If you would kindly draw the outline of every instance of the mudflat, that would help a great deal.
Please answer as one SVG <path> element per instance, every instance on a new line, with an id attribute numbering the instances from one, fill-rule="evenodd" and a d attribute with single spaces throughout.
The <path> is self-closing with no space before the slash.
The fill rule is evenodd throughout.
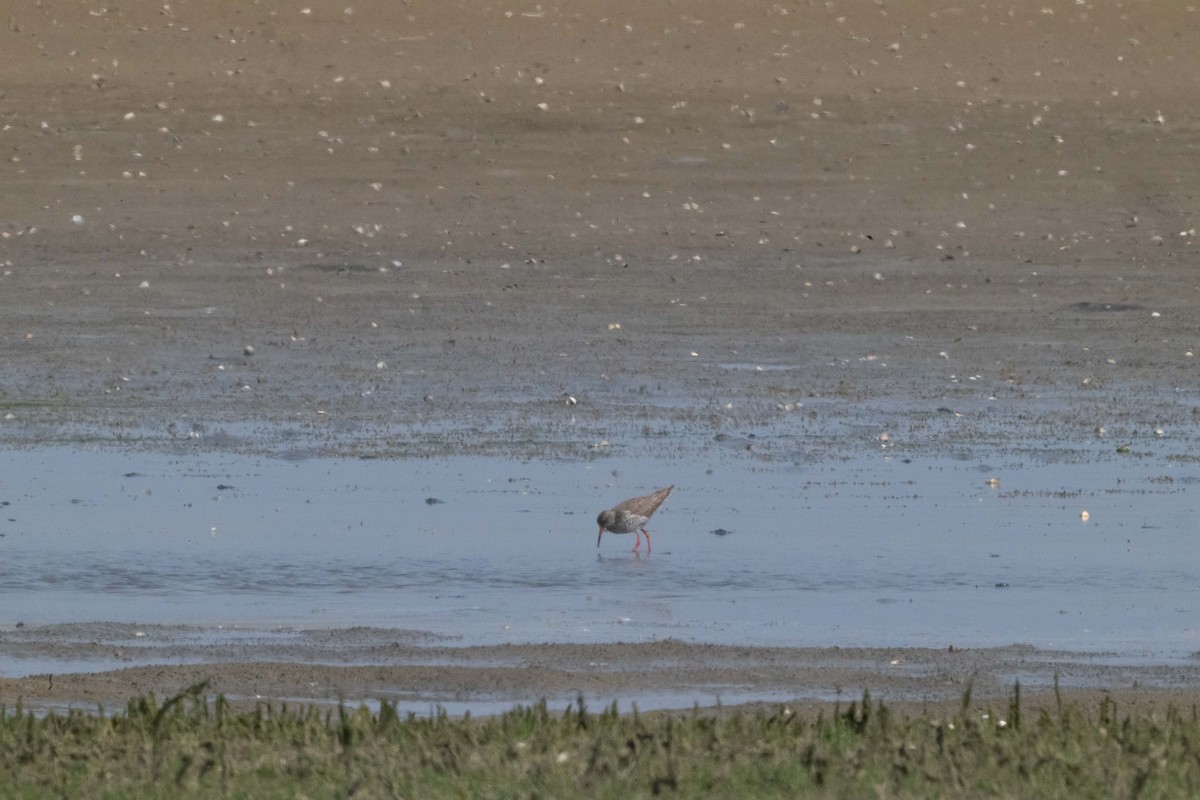
<path id="1" fill-rule="evenodd" d="M 665 640 L 644 643 L 468 645 L 430 642 L 405 631 L 363 628 L 300 632 L 290 643 L 199 645 L 189 630 L 141 625 L 146 647 L 130 646 L 119 657 L 150 663 L 93 673 L 37 674 L 17 679 L 0 679 L 0 700 L 5 704 L 118 708 L 131 697 L 152 693 L 161 700 L 198 684 L 240 706 L 269 702 L 353 703 L 387 701 L 404 710 L 426 713 L 435 706 L 487 715 L 542 699 L 559 709 L 578 698 L 617 698 L 621 710 L 691 708 L 688 695 L 714 697 L 725 706 L 744 707 L 749 697 L 764 705 L 786 704 L 811 709 L 861 700 L 864 692 L 898 710 L 956 709 L 968 702 L 980 709 L 1004 709 L 1014 694 L 1038 707 L 1061 702 L 1098 703 L 1100 698 L 1116 699 L 1127 711 L 1151 711 L 1196 703 L 1200 664 L 1131 664 L 1096 654 L 1045 651 L 1026 646 L 972 649 L 739 647 Z M 93 658 L 122 650 L 111 642 L 122 626 L 92 623 L 55 630 L 6 632 L 0 639 L 5 656 Z M 79 635 L 92 635 L 93 641 L 80 643 Z"/>
<path id="2" fill-rule="evenodd" d="M 1031 454 L 1111 437 L 1112 445 L 1144 449 L 1167 437 L 1186 455 L 1200 420 L 1194 353 L 1200 341 L 1195 194 L 1200 27 L 1195 6 L 1086 4 L 779 3 L 440 3 L 126 2 L 113 7 L 46 0 L 8 9 L 0 37 L 4 60 L 0 97 L 0 441 L 10 447 L 79 442 L 158 449 L 183 443 L 272 453 L 302 445 L 312 453 L 390 457 L 487 453 L 563 458 L 699 453 L 751 431 L 793 431 L 816 459 L 898 429 L 913 431 L 910 446 L 941 450 L 979 441 Z M 145 685 L 188 684 L 198 668 L 160 666 L 149 684 L 132 673 L 2 684 L 0 698 L 114 699 Z M 208 671 L 222 692 L 253 695 L 262 660 L 252 651 Z M 376 686 L 347 666 L 290 666 L 302 684 Z M 510 675 L 526 697 L 559 684 L 524 661 Z M 746 459 L 794 458 L 759 436 L 745 441 Z M 654 680 L 621 645 L 603 645 L 614 662 L 631 659 L 624 681 Z M 1185 669 L 1165 689 L 1191 697 L 1197 685 Z M 924 421 L 949 415 L 954 428 L 922 439 Z M 838 685 L 869 683 L 849 666 Z"/>

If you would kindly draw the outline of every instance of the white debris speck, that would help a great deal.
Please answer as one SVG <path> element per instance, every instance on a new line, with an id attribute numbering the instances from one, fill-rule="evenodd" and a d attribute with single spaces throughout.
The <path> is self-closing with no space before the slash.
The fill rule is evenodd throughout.
<path id="1" fill-rule="evenodd" d="M 386 368 L 387 366 L 386 362 L 380 359 L 375 365 L 377 369 L 381 370 Z"/>
<path id="2" fill-rule="evenodd" d="M 1085 522 L 1090 519 L 1090 514 L 1087 510 L 1080 511 L 1080 519 Z"/>
<path id="3" fill-rule="evenodd" d="M 215 114 L 211 119 L 211 121 L 218 123 L 224 122 L 226 120 L 222 114 Z"/>
<path id="4" fill-rule="evenodd" d="M 149 289 L 150 285 L 148 280 L 143 280 L 138 286 L 139 289 Z"/>
<path id="5" fill-rule="evenodd" d="M 621 329 L 621 323 L 614 322 L 607 325 L 608 330 L 617 330 Z"/>
<path id="6" fill-rule="evenodd" d="M 128 121 L 133 120 L 137 115 L 133 112 L 128 112 L 124 115 L 123 120 Z"/>
<path id="7" fill-rule="evenodd" d="M 71 220 L 74 224 L 79 225 L 83 225 L 85 220 L 83 216 L 79 214 L 76 214 L 72 216 Z"/>
<path id="8" fill-rule="evenodd" d="M 559 753 L 556 757 L 556 763 L 561 764 L 565 763 L 570 759 L 570 754 L 564 751 Z"/>
<path id="9" fill-rule="evenodd" d="M 255 351 L 254 346 L 247 344 L 243 350 L 244 354 L 248 356 L 253 355 Z"/>
<path id="10" fill-rule="evenodd" d="M 548 103 L 543 102 L 538 104 L 537 103 L 537 108 L 542 111 L 548 111 L 549 107 Z"/>

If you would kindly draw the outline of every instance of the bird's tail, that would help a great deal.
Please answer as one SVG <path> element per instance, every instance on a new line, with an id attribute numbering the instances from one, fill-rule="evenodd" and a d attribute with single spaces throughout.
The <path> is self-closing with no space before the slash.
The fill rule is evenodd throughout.
<path id="1" fill-rule="evenodd" d="M 652 509 L 651 513 L 655 510 L 662 504 L 673 489 L 675 485 L 671 485 L 666 487 L 658 489 L 650 495 Z"/>

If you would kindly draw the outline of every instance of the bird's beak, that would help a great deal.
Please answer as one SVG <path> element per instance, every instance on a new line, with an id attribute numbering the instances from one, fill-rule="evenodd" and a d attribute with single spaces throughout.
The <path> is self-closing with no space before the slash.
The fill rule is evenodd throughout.
<path id="1" fill-rule="evenodd" d="M 603 532 L 604 529 L 603 526 L 600 526 L 597 541 L 597 547 L 599 547 Z"/>

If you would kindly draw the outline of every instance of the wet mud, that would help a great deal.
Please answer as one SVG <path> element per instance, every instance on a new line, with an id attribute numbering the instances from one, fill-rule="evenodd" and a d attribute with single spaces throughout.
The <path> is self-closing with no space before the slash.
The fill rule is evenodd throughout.
<path id="1" fill-rule="evenodd" d="M 128 1 L 110 9 L 49 0 L 10 10 L 0 35 L 6 68 L 0 110 L 0 444 L 10 449 L 61 445 L 257 453 L 286 459 L 504 455 L 515 459 L 688 460 L 723 458 L 803 466 L 880 448 L 900 458 L 990 451 L 1033 462 L 1133 455 L 1185 480 L 1195 470 L 1200 406 L 1194 354 L 1200 343 L 1193 184 L 1200 38 L 1195 8 L 1064 3 L 995 8 L 981 2 L 936 10 L 925 3 L 733 4 L 560 3 L 524 6 L 366 1 L 348 6 Z M 825 697 L 832 686 L 937 693 L 974 675 L 1001 692 L 1015 657 L 1007 652 L 909 654 L 929 668 L 913 690 L 887 664 L 834 651 L 760 652 L 747 664 L 692 644 L 665 671 L 639 664 L 636 646 L 598 645 L 585 659 L 632 664 L 619 673 L 585 676 L 571 650 L 530 650 L 495 670 L 458 665 L 443 688 L 470 692 L 493 682 L 510 694 L 703 682 L 709 660 L 728 662 L 719 678 Z M 430 679 L 429 667 L 298 664 L 249 647 L 224 653 L 222 665 L 149 666 L 97 675 L 4 681 L 0 697 L 111 701 L 146 688 L 164 692 L 203 675 L 232 695 L 360 696 Z M 1115 692 L 1160 679 L 1150 666 L 1144 677 L 1090 673 Z M 1185 695 L 1197 686 L 1189 667 L 1160 680 Z"/>
<path id="2" fill-rule="evenodd" d="M 906 648 L 789 648 L 725 646 L 679 642 L 478 646 L 431 642 L 421 633 L 381 629 L 252 633 L 225 641 L 196 629 L 95 624 L 19 631 L 0 636 L 6 655 L 32 658 L 90 651 L 100 658 L 118 657 L 146 665 L 88 673 L 30 675 L 20 679 L 0 679 L 0 701 L 10 705 L 18 700 L 35 705 L 116 706 L 133 695 L 152 693 L 163 698 L 200 683 L 238 703 L 293 701 L 368 703 L 386 700 L 419 715 L 440 707 L 488 712 L 540 701 L 568 704 L 582 697 L 590 703 L 648 710 L 705 704 L 786 703 L 816 705 L 860 700 L 864 692 L 902 708 L 948 707 L 965 701 L 1003 708 L 1018 683 L 1029 698 L 1059 695 L 1078 702 L 1111 693 L 1142 706 L 1193 702 L 1200 666 L 1194 659 L 1167 664 L 1134 663 L 1111 655 L 1045 651 L 1023 645 L 975 650 Z"/>

